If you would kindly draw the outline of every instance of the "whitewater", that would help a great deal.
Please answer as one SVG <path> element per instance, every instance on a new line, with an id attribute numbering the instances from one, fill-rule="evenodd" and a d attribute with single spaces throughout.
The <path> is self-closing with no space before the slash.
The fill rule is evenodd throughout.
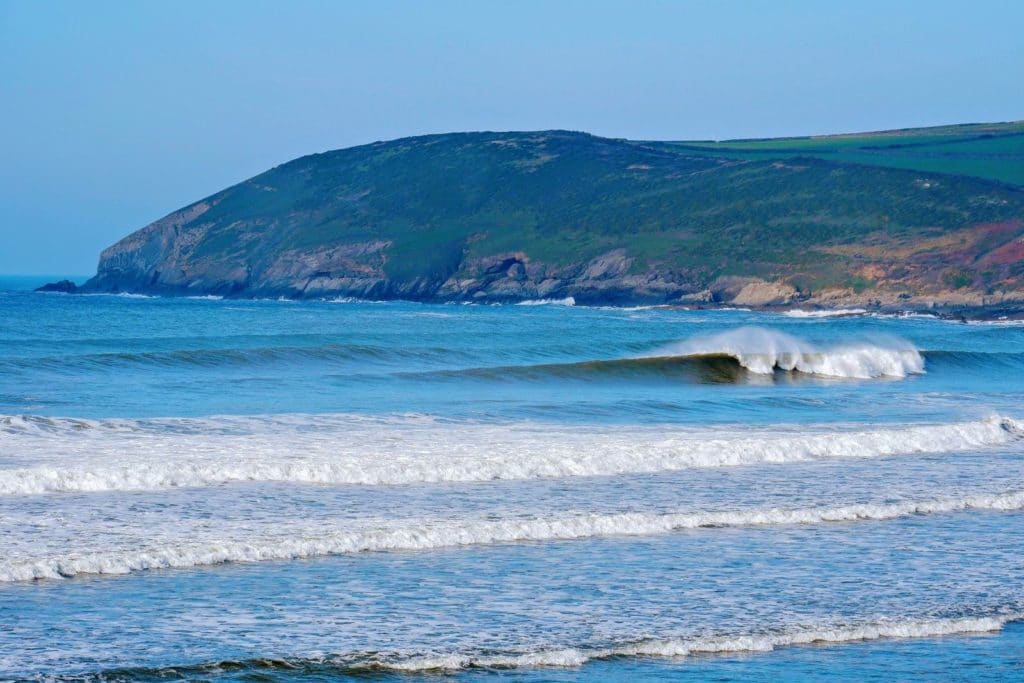
<path id="1" fill-rule="evenodd" d="M 154 569 L 185 568 L 234 562 L 300 559 L 337 554 L 389 551 L 412 551 L 501 543 L 575 540 L 603 536 L 642 536 L 688 529 L 807 524 L 886 520 L 912 515 L 939 514 L 966 511 L 1016 511 L 1024 508 L 1024 492 L 1016 491 L 957 499 L 915 501 L 878 505 L 850 505 L 841 507 L 659 513 L 592 514 L 532 519 L 435 521 L 418 522 L 397 528 L 311 533 L 295 536 L 254 535 L 240 540 L 211 539 L 131 551 L 78 552 L 72 555 L 0 562 L 0 582 L 66 578 L 84 574 L 121 574 Z"/>
<path id="2" fill-rule="evenodd" d="M 208 486 L 239 481 L 273 481 L 342 485 L 395 485 L 425 482 L 458 482 L 644 474 L 682 469 L 794 463 L 821 458 L 873 458 L 982 449 L 1010 444 L 1024 437 L 1024 425 L 1010 418 L 996 416 L 972 422 L 915 426 L 877 426 L 871 430 L 843 425 L 805 429 L 784 425 L 771 429 L 702 428 L 680 429 L 670 425 L 632 429 L 585 426 L 569 430 L 536 423 L 495 425 L 424 425 L 422 420 L 397 418 L 373 425 L 347 416 L 293 416 L 284 425 L 272 419 L 211 418 L 204 430 L 192 420 L 184 423 L 193 433 L 182 433 L 172 420 L 159 420 L 166 432 L 144 428 L 146 423 L 49 420 L 44 424 L 15 417 L 0 418 L 7 430 L 0 440 L 5 450 L 45 464 L 0 469 L 0 496 Z M 249 434 L 224 433 L 242 424 L 249 426 Z"/>
<path id="3" fill-rule="evenodd" d="M 819 348 L 794 336 L 774 330 L 757 327 L 742 327 L 706 337 L 700 336 L 663 347 L 650 353 L 648 357 L 692 357 L 726 355 L 734 358 L 745 368 L 757 374 L 770 374 L 776 370 L 792 371 L 838 378 L 864 379 L 883 377 L 903 377 L 924 372 L 924 361 L 919 351 L 906 340 L 890 338 L 880 342 L 841 343 L 829 348 Z"/>
<path id="4" fill-rule="evenodd" d="M 383 302 L 281 302 L 202 298 L 38 295 L 7 285 L 0 294 L 0 680 L 309 679 L 441 675 L 456 679 L 579 680 L 783 679 L 796 670 L 816 679 L 954 678 L 965 670 L 987 680 L 1024 680 L 1013 654 L 1024 648 L 1019 550 L 1024 520 L 1024 327 L 1015 324 L 961 325 L 925 316 L 879 316 L 869 309 L 768 313 L 649 307 L 587 307 L 570 300 L 536 300 L 520 306 L 462 306 Z"/>

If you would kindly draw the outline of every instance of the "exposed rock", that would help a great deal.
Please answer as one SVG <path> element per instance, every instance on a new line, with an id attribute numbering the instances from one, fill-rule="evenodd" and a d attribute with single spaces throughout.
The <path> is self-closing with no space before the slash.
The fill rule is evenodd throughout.
<path id="1" fill-rule="evenodd" d="M 57 282 L 44 284 L 44 285 L 35 289 L 34 291 L 41 292 L 50 292 L 73 293 L 78 292 L 78 287 L 74 282 L 65 279 Z"/>
<path id="2" fill-rule="evenodd" d="M 755 281 L 745 285 L 732 300 L 732 304 L 743 306 L 754 306 L 783 305 L 792 302 L 797 293 L 794 287 L 785 283 L 775 282 Z"/>

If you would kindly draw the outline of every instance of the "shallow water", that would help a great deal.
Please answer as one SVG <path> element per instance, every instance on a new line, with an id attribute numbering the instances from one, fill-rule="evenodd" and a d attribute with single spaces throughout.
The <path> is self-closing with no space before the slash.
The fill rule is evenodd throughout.
<path id="1" fill-rule="evenodd" d="M 1013 324 L 958 324 L 927 317 L 773 315 L 740 311 L 216 300 L 34 294 L 0 281 L 0 678 L 213 679 L 449 676 L 525 680 L 858 680 L 927 679 L 1024 680 L 1024 559 L 1024 327 Z"/>

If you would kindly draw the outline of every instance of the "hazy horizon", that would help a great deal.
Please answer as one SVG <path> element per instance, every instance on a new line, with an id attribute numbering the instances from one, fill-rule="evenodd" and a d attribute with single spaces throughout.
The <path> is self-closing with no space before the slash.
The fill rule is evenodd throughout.
<path id="1" fill-rule="evenodd" d="M 176 6 L 6 2 L 0 3 L 0 91 L 9 106 L 1 114 L 0 140 L 9 160 L 0 176 L 0 272 L 8 274 L 92 273 L 102 248 L 176 209 L 298 156 L 382 140 L 450 131 L 568 129 L 631 139 L 723 139 L 818 135 L 960 123 L 1016 120 L 1024 117 L 1024 68 L 1014 34 L 1024 17 L 1024 7 L 1004 2 L 975 3 L 968 14 L 942 2 L 921 13 L 916 6 L 872 2 L 826 9 L 805 1 L 781 7 L 768 3 L 562 3 L 558 4 L 382 3 L 367 8 L 307 1 L 286 8 L 263 2 Z"/>

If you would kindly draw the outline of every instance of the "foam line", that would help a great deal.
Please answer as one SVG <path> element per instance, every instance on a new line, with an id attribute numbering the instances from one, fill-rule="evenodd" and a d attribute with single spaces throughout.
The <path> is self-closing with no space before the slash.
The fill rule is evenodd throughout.
<path id="1" fill-rule="evenodd" d="M 32 465 L 0 469 L 0 496 L 203 487 L 241 481 L 265 481 L 326 485 L 392 485 L 657 473 L 693 468 L 795 463 L 824 458 L 862 458 L 967 451 L 1008 445 L 1024 436 L 1024 425 L 1010 418 L 996 417 L 971 422 L 852 430 L 832 428 L 809 432 L 784 428 L 748 431 L 737 436 L 736 430 L 659 428 L 566 428 L 532 424 L 506 425 L 403 423 L 390 426 L 354 421 L 320 422 L 318 428 L 302 429 L 303 419 L 296 417 L 293 425 L 280 425 L 265 431 L 256 418 L 251 433 L 227 433 L 216 419 L 209 420 L 209 432 L 179 432 L 166 424 L 163 432 L 121 421 L 90 431 L 88 426 L 64 433 L 0 435 L 0 453 L 23 453 Z M 238 429 L 240 418 L 227 418 L 224 423 Z"/>
<path id="2" fill-rule="evenodd" d="M 1024 615 L 1015 613 L 992 616 L 939 619 L 891 619 L 848 625 L 829 625 L 816 628 L 796 629 L 766 634 L 747 634 L 686 638 L 651 639 L 603 648 L 565 648 L 493 655 L 473 654 L 435 654 L 389 659 L 377 657 L 368 661 L 369 667 L 408 672 L 447 671 L 483 668 L 576 667 L 593 660 L 627 657 L 681 658 L 695 655 L 753 653 L 769 652 L 779 648 L 814 644 L 829 645 L 885 639 L 929 638 L 1000 631 L 1008 622 L 1020 620 Z"/>
<path id="3" fill-rule="evenodd" d="M 229 563 L 310 558 L 341 554 L 389 551 L 414 551 L 520 542 L 549 542 L 613 536 L 646 536 L 691 529 L 733 527 L 763 527 L 783 525 L 889 520 L 912 515 L 937 514 L 971 511 L 1016 511 L 1024 508 L 1024 490 L 997 494 L 883 504 L 860 504 L 835 507 L 769 508 L 748 510 L 659 513 L 584 514 L 496 520 L 418 521 L 405 525 L 353 531 L 336 530 L 320 534 L 294 537 L 258 536 L 254 538 L 170 544 L 144 549 L 119 550 L 0 562 L 0 582 L 71 577 L 83 574 L 123 574 L 154 569 L 187 568 Z"/>

